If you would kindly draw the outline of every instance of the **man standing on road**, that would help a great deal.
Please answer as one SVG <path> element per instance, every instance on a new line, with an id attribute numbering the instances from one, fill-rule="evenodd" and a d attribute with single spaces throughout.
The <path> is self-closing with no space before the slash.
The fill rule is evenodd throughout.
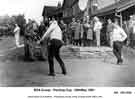
<path id="1" fill-rule="evenodd" d="M 88 46 L 88 42 L 89 44 L 88 39 L 88 35 L 90 27 L 89 18 L 89 16 L 87 16 L 85 21 L 83 23 L 83 37 L 84 43 L 83 41 L 84 46 Z"/>
<path id="2" fill-rule="evenodd" d="M 81 46 L 80 40 L 81 30 L 81 24 L 79 19 L 78 18 L 77 23 L 75 30 L 75 33 L 74 38 L 76 47 L 77 46 Z"/>
<path id="3" fill-rule="evenodd" d="M 44 23 L 45 22 L 41 22 L 38 29 L 39 36 L 42 37 L 44 32 L 46 31 L 46 27 Z"/>
<path id="4" fill-rule="evenodd" d="M 96 34 L 96 39 L 97 47 L 100 47 L 100 33 L 102 28 L 102 24 L 99 19 L 98 17 L 94 17 L 94 22 L 95 20 L 94 25 L 94 31 Z"/>
<path id="5" fill-rule="evenodd" d="M 63 20 L 60 20 L 59 26 L 62 31 L 63 37 L 64 38 L 62 38 L 66 46 L 67 42 L 67 26 L 64 22 Z"/>
<path id="6" fill-rule="evenodd" d="M 32 38 L 31 38 L 33 31 L 33 26 L 32 21 L 30 18 L 29 20 L 25 27 L 24 40 L 24 45 L 25 57 L 28 61 L 29 60 L 33 61 L 33 55 L 32 57 L 33 53 L 31 49 L 31 45 L 30 47 L 32 40 Z"/>
<path id="7" fill-rule="evenodd" d="M 71 35 L 71 42 L 74 46 L 75 41 L 74 40 L 75 31 L 77 23 L 75 18 L 72 18 L 72 22 L 70 23 Z"/>
<path id="8" fill-rule="evenodd" d="M 48 56 L 49 68 L 50 72 L 49 70 L 49 76 L 55 76 L 54 65 L 54 60 L 53 60 L 55 56 L 56 59 L 59 63 L 62 70 L 62 74 L 66 75 L 67 74 L 64 62 L 62 60 L 60 57 L 60 48 L 61 48 L 63 44 L 62 39 L 62 32 L 56 20 L 54 19 L 56 18 L 52 18 L 51 24 L 50 25 L 46 32 L 41 39 L 42 40 L 40 40 L 37 42 L 38 44 L 44 40 L 45 38 L 50 37 L 50 40 L 48 46 Z"/>
<path id="9" fill-rule="evenodd" d="M 15 38 L 15 41 L 16 47 L 20 47 L 20 26 L 19 28 L 18 24 L 15 24 L 14 34 Z"/>
<path id="10" fill-rule="evenodd" d="M 113 20 L 109 19 L 106 21 L 108 22 L 107 29 L 107 40 L 109 43 L 110 47 L 113 47 L 112 37 L 113 25 L 112 21 Z"/>
<path id="11" fill-rule="evenodd" d="M 113 52 L 117 59 L 117 64 L 122 64 L 123 63 L 122 54 L 122 49 L 124 40 L 126 40 L 127 36 L 123 29 L 119 26 L 119 25 L 115 24 L 113 26 L 112 38 L 113 44 Z"/>
<path id="12" fill-rule="evenodd" d="M 135 48 L 135 16 L 132 16 L 130 20 L 130 27 L 129 25 L 130 33 L 130 44 L 132 48 Z"/>

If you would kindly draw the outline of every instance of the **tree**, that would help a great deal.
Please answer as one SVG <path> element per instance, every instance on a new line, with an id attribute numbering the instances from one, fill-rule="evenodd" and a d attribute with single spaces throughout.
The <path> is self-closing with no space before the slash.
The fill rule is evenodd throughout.
<path id="1" fill-rule="evenodd" d="M 24 15 L 18 14 L 20 15 L 14 16 L 12 17 L 15 17 L 15 21 L 19 26 L 21 29 L 21 35 L 23 35 L 25 31 L 24 32 L 25 28 L 26 20 Z"/>

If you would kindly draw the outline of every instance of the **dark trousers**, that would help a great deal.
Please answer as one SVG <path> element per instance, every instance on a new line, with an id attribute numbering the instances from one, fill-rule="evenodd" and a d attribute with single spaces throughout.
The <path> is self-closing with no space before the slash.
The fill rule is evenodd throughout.
<path id="1" fill-rule="evenodd" d="M 113 52 L 117 59 L 117 63 L 120 62 L 122 62 L 122 56 L 121 58 L 122 51 L 123 43 L 119 41 L 115 41 L 114 43 L 113 41 Z"/>
<path id="2" fill-rule="evenodd" d="M 74 34 L 75 36 L 75 30 L 72 30 L 71 37 L 71 44 L 75 45 Z"/>
<path id="3" fill-rule="evenodd" d="M 83 35 L 83 40 L 82 43 L 83 41 L 83 46 L 87 46 L 87 32 L 84 32 Z"/>
<path id="4" fill-rule="evenodd" d="M 60 56 L 60 49 L 62 46 L 63 45 L 61 41 L 56 39 L 52 39 L 52 41 L 51 39 L 48 45 L 48 55 L 49 69 L 50 74 L 54 74 L 55 70 L 54 72 L 54 59 L 53 61 L 54 57 L 55 57 L 58 62 L 59 63 L 62 70 L 62 73 L 66 73 L 66 70 L 65 65 Z"/>
<path id="5" fill-rule="evenodd" d="M 130 44 L 132 48 L 135 48 L 135 40 L 131 40 L 131 43 Z"/>
<path id="6" fill-rule="evenodd" d="M 25 59 L 29 59 L 27 60 L 32 59 L 34 58 L 33 53 L 31 49 L 30 43 L 30 39 L 26 38 L 24 38 L 24 47 L 25 55 Z"/>
<path id="7" fill-rule="evenodd" d="M 81 40 L 79 38 L 78 40 L 74 40 L 75 45 L 78 46 L 78 45 L 81 46 Z"/>
<path id="8" fill-rule="evenodd" d="M 86 45 L 88 46 L 92 46 L 92 40 L 87 39 L 86 41 L 87 41 Z"/>
<path id="9" fill-rule="evenodd" d="M 25 53 L 25 57 L 28 58 L 30 56 L 29 45 L 27 44 L 26 43 L 24 47 Z"/>

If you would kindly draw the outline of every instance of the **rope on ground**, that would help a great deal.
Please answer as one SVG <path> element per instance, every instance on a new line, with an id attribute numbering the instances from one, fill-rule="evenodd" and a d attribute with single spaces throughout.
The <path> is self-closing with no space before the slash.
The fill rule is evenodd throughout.
<path id="1" fill-rule="evenodd" d="M 0 56 L 5 56 L 5 53 L 7 53 L 14 50 L 18 48 L 24 47 L 24 45 L 20 45 L 19 47 L 15 47 L 17 46 L 9 48 L 3 51 L 0 51 Z"/>

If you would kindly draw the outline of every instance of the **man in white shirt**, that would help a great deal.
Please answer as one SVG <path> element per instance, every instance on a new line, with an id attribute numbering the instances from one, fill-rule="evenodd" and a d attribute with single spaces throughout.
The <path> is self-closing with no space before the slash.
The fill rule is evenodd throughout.
<path id="1" fill-rule="evenodd" d="M 97 47 L 100 47 L 100 33 L 102 28 L 102 24 L 99 19 L 98 17 L 94 17 L 94 22 L 95 20 L 94 25 L 94 32 L 96 33 L 96 37 Z"/>
<path id="2" fill-rule="evenodd" d="M 45 38 L 49 37 L 50 39 L 48 46 L 48 57 L 49 67 L 50 73 L 49 71 L 49 76 L 55 76 L 54 65 L 54 63 L 53 58 L 55 57 L 57 61 L 58 61 L 60 65 L 62 70 L 62 74 L 66 75 L 67 72 L 66 71 L 65 65 L 61 58 L 60 57 L 60 53 L 59 55 L 60 51 L 60 47 L 61 48 L 63 44 L 62 39 L 62 32 L 57 22 L 53 17 L 49 27 L 39 42 L 38 40 L 38 44 L 39 43 L 45 39 Z"/>
<path id="3" fill-rule="evenodd" d="M 119 64 L 123 63 L 122 54 L 121 56 L 122 52 L 122 49 L 124 40 L 126 40 L 127 36 L 127 35 L 123 29 L 119 26 L 115 24 L 113 26 L 112 38 L 113 44 L 113 52 L 117 59 L 117 64 Z"/>
<path id="4" fill-rule="evenodd" d="M 14 34 L 15 38 L 15 42 L 17 47 L 20 47 L 20 26 L 19 28 L 18 24 L 15 24 Z"/>

